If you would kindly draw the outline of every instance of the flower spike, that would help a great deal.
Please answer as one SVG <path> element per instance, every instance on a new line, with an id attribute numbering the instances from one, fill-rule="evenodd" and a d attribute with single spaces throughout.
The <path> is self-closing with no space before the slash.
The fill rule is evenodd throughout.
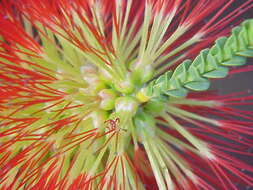
<path id="1" fill-rule="evenodd" d="M 45 0 L 2 0 L 0 8 L 0 190 L 35 190 L 39 189 L 54 190 L 181 190 L 234 190 L 253 185 L 253 164 L 246 161 L 252 157 L 253 112 L 245 107 L 253 105 L 253 97 L 250 91 L 237 92 L 226 95 L 208 89 L 211 79 L 220 79 L 239 73 L 252 72 L 252 65 L 245 66 L 246 58 L 253 56 L 253 24 L 252 19 L 245 20 L 240 26 L 234 27 L 242 20 L 242 15 L 252 10 L 253 0 L 241 2 L 236 0 Z M 232 35 L 228 35 L 233 26 Z"/>

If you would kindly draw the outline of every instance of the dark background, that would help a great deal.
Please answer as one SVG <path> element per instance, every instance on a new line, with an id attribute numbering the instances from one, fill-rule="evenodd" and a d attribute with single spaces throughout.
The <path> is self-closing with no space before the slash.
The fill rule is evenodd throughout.
<path id="1" fill-rule="evenodd" d="M 253 71 L 248 71 L 250 72 L 245 72 L 233 75 L 221 80 L 212 81 L 211 88 L 213 90 L 218 90 L 219 94 L 226 94 L 244 91 L 248 91 L 248 95 L 253 95 Z M 253 157 L 236 155 L 236 157 L 242 160 L 243 160 L 250 165 L 253 166 Z M 252 111 L 253 113 L 253 105 L 248 105 L 244 106 L 240 106 L 240 109 Z M 253 186 L 238 186 L 240 190 L 253 190 Z M 253 65 L 253 59 L 249 59 L 247 63 L 249 65 Z M 247 151 L 253 153 L 253 144 L 252 147 Z M 251 137 L 245 137 L 253 140 L 253 136 L 249 136 Z M 253 179 L 253 173 L 249 174 Z"/>

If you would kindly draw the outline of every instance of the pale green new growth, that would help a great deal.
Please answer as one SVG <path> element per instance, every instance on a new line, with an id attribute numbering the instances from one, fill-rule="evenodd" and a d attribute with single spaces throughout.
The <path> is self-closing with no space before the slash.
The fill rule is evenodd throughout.
<path id="1" fill-rule="evenodd" d="M 157 79 L 148 84 L 142 91 L 142 96 L 153 97 L 158 97 L 164 95 L 175 97 L 185 97 L 189 90 L 197 91 L 201 91 L 209 89 L 210 84 L 209 79 L 216 78 L 223 78 L 227 75 L 229 70 L 228 67 L 231 66 L 239 66 L 244 65 L 246 61 L 246 57 L 252 57 L 253 53 L 253 20 L 248 20 L 243 23 L 240 27 L 236 27 L 232 30 L 232 34 L 228 37 L 219 38 L 211 48 L 203 50 L 193 61 L 187 60 L 182 63 L 174 71 L 169 71 L 162 75 Z"/>

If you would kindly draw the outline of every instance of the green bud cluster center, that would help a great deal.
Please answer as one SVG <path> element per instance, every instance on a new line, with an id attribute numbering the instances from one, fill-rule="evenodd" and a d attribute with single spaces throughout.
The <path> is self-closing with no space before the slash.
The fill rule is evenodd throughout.
<path id="1" fill-rule="evenodd" d="M 107 71 L 99 69 L 92 65 L 86 65 L 81 67 L 83 78 L 88 85 L 85 89 L 81 90 L 80 93 L 84 93 L 91 94 L 98 97 L 97 98 L 99 102 L 98 110 L 102 110 L 107 116 L 107 120 L 114 119 L 120 119 L 118 125 L 124 125 L 123 121 L 126 119 L 129 123 L 129 119 L 134 122 L 134 129 L 138 126 L 137 133 L 139 137 L 140 131 L 144 130 L 151 131 L 148 133 L 154 133 L 155 123 L 154 117 L 162 111 L 163 111 L 165 105 L 163 98 L 158 98 L 147 101 L 145 95 L 140 92 L 140 89 L 152 78 L 153 74 L 153 69 L 150 67 L 140 67 L 140 63 L 129 65 L 132 71 L 128 71 L 125 75 L 125 80 L 113 79 Z M 124 127 L 126 131 L 130 128 Z"/>

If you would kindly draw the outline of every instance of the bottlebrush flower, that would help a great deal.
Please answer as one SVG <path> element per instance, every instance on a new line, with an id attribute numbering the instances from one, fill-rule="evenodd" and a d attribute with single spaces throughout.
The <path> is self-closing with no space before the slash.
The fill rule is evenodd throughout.
<path id="1" fill-rule="evenodd" d="M 222 96 L 208 90 L 210 78 L 223 78 L 229 74 L 228 66 L 239 66 L 245 63 L 246 57 L 253 56 L 253 20 L 245 21 L 230 34 L 230 27 L 238 23 L 240 15 L 252 9 L 253 0 L 243 1 L 240 6 L 231 11 L 236 0 L 51 0 L 2 0 L 0 8 L 0 169 L 0 189 L 7 190 L 23 189 L 74 190 L 80 189 L 89 190 L 104 189 L 131 190 L 135 189 L 186 190 L 223 190 L 236 189 L 241 185 L 253 186 L 253 167 L 239 158 L 243 156 L 253 157 L 248 150 L 252 147 L 253 123 L 253 112 L 241 110 L 238 105 L 252 105 L 253 96 L 243 92 Z M 252 70 L 251 66 L 233 69 L 230 74 Z M 188 93 L 189 90 L 206 92 Z"/>

